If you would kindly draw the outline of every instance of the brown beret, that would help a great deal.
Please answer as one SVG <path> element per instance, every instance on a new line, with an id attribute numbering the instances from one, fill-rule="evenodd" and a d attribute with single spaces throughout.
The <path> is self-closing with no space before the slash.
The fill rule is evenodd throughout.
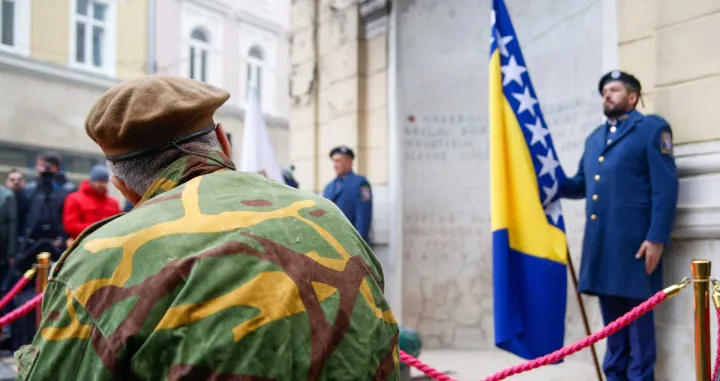
<path id="1" fill-rule="evenodd" d="M 108 159 L 113 160 L 155 149 L 160 148 L 170 143 L 214 128 L 213 116 L 216 110 L 230 98 L 229 93 L 212 85 L 199 81 L 181 77 L 158 75 L 152 75 L 124 82 L 108 90 L 92 107 L 85 122 L 86 134 L 99 145 Z"/>

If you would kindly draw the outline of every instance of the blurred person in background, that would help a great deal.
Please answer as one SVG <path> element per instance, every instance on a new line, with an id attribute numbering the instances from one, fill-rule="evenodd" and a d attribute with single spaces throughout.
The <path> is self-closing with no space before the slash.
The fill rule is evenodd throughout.
<path id="1" fill-rule="evenodd" d="M 64 250 L 67 236 L 62 225 L 62 214 L 69 187 L 58 182 L 58 175 L 61 165 L 61 158 L 57 153 L 47 152 L 37 156 L 36 165 L 37 179 L 27 185 L 24 191 L 27 202 L 26 220 L 19 235 L 19 241 L 9 278 L 10 284 L 14 284 L 24 272 L 31 268 L 35 262 L 38 254 L 45 252 L 50 253 L 52 262 L 57 261 Z M 13 351 L 31 342 L 36 330 L 36 322 L 35 309 L 30 313 L 14 321 L 11 326 Z M 30 282 L 18 295 L 15 299 L 16 306 L 22 305 L 35 296 L 35 282 Z"/>
<path id="2" fill-rule="evenodd" d="M 4 184 L 6 186 L 0 186 L 0 295 L 5 295 L 9 290 L 12 285 L 11 267 L 13 263 L 18 240 L 17 233 L 20 231 L 25 219 L 25 206 L 23 192 L 25 185 L 24 177 L 21 171 L 13 168 L 7 173 Z M 11 350 L 11 345 L 11 330 L 9 325 L 2 328 L 0 332 L 0 350 Z M 15 308 L 15 304 L 11 303 L 0 311 L 0 317 Z"/>
<path id="3" fill-rule="evenodd" d="M 285 184 L 291 187 L 298 189 L 299 185 L 293 175 L 293 172 L 295 168 L 293 164 L 289 167 L 281 169 Z"/>
<path id="4" fill-rule="evenodd" d="M 5 180 L 5 187 L 12 191 L 14 195 L 16 207 L 16 214 L 17 218 L 16 223 L 16 233 L 21 234 L 24 230 L 27 212 L 27 198 L 25 194 L 26 183 L 24 173 L 15 167 L 7 173 Z M 17 242 L 18 236 L 16 235 L 15 239 Z"/>
<path id="5" fill-rule="evenodd" d="M 354 157 L 354 153 L 350 148 L 343 146 L 332 149 L 329 155 L 333 162 L 337 177 L 327 185 L 324 191 L 324 197 L 334 202 L 351 222 L 355 228 L 360 234 L 367 244 L 370 245 L 369 233 L 372 219 L 372 191 L 368 180 L 363 176 L 358 175 L 353 172 L 352 168 Z"/>
<path id="6" fill-rule="evenodd" d="M 75 239 L 89 226 L 97 222 L 120 213 L 121 211 L 117 200 L 108 194 L 108 189 L 109 173 L 106 167 L 102 165 L 96 165 L 91 168 L 88 180 L 85 180 L 81 183 L 78 191 L 69 195 L 66 200 L 64 207 L 63 218 L 63 226 L 69 237 L 66 246 L 70 246 Z"/>

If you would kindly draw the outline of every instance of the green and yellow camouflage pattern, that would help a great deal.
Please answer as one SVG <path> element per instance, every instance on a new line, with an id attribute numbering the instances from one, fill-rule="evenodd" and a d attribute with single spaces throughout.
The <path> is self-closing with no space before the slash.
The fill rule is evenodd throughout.
<path id="1" fill-rule="evenodd" d="M 100 222 L 87 229 L 53 267 L 42 305 L 42 323 L 33 343 L 16 352 L 20 380 L 399 380 L 398 325 L 383 295 L 383 270 L 368 246 L 337 207 L 328 200 L 302 192 L 254 174 L 231 171 L 206 158 L 189 154 L 168 167 L 132 212 Z M 232 165 L 222 153 L 207 153 L 213 158 Z"/>

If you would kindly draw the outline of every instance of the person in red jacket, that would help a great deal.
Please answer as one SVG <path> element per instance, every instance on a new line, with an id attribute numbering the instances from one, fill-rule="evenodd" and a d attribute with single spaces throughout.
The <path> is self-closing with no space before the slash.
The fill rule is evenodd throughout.
<path id="1" fill-rule="evenodd" d="M 78 191 L 67 196 L 64 207 L 63 220 L 63 226 L 70 238 L 70 242 L 78 237 L 82 231 L 91 225 L 104 219 L 115 215 L 121 213 L 118 201 L 108 194 L 108 186 L 109 174 L 107 169 L 101 165 L 96 165 L 91 169 L 89 180 L 84 180 L 81 184 Z"/>

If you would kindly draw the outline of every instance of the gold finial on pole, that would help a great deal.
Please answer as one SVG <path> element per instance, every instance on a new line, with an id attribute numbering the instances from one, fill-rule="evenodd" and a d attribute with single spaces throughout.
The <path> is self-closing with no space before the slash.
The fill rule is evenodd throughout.
<path id="1" fill-rule="evenodd" d="M 37 271 L 36 286 L 36 295 L 44 292 L 48 282 L 50 266 L 50 253 L 44 252 L 37 255 L 37 263 L 36 267 Z M 41 320 L 41 305 L 38 305 L 36 312 L 36 321 L 38 328 Z"/>
<path id="2" fill-rule="evenodd" d="M 710 381 L 711 374 L 710 333 L 709 317 L 710 289 L 711 262 L 707 260 L 693 260 L 691 264 L 691 270 L 694 281 L 694 299 L 695 321 L 695 341 L 696 363 L 696 381 Z"/>

